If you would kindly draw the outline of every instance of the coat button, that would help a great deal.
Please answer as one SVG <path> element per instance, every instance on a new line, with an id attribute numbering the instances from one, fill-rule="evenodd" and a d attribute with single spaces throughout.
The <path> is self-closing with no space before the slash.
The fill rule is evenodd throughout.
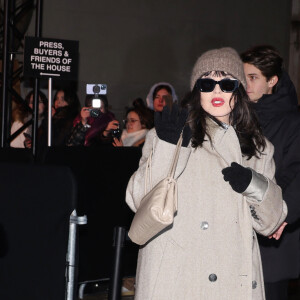
<path id="1" fill-rule="evenodd" d="M 201 223 L 201 229 L 204 230 L 208 229 L 209 225 L 208 222 L 205 221 Z"/>
<path id="2" fill-rule="evenodd" d="M 255 289 L 257 286 L 257 282 L 256 281 L 252 281 L 252 289 Z"/>
<path id="3" fill-rule="evenodd" d="M 212 282 L 214 282 L 218 279 L 217 278 L 216 274 L 210 274 L 209 276 L 209 280 Z"/>

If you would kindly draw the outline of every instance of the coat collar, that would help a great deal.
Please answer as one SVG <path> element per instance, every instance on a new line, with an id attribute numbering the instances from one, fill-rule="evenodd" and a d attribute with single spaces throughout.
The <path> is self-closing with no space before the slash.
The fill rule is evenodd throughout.
<path id="1" fill-rule="evenodd" d="M 234 128 L 231 126 L 228 127 L 228 129 L 225 129 L 219 126 L 219 125 L 209 118 L 207 120 L 207 128 L 212 140 L 212 146 L 215 151 L 221 156 L 228 166 L 230 166 L 232 162 L 236 162 L 242 165 L 243 160 L 239 141 Z"/>
<path id="2" fill-rule="evenodd" d="M 264 95 L 260 98 L 258 102 L 252 104 L 258 116 L 260 124 L 264 127 L 270 124 L 272 127 L 282 124 L 277 120 L 287 118 L 288 114 L 298 111 L 298 101 L 296 91 L 294 86 L 287 73 L 285 71 L 279 81 L 277 89 L 275 93 L 268 95 Z"/>

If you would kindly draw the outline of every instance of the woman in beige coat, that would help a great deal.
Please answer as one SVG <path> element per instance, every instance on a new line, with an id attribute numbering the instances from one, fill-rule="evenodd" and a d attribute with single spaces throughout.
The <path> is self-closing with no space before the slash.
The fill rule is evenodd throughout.
<path id="1" fill-rule="evenodd" d="M 256 233 L 268 236 L 275 232 L 286 217 L 287 211 L 280 189 L 274 182 L 273 146 L 262 136 L 245 91 L 246 83 L 242 64 L 236 51 L 230 48 L 223 48 L 205 52 L 195 64 L 191 78 L 191 97 L 189 101 L 189 113 L 187 125 L 184 130 L 184 138 L 175 175 L 178 183 L 178 209 L 173 225 L 160 233 L 140 248 L 138 261 L 136 287 L 136 299 L 141 300 L 197 300 L 261 300 L 265 299 L 259 249 L 257 243 Z M 147 159 L 152 151 L 152 187 L 166 176 L 178 138 L 186 119 L 185 110 L 181 111 L 179 115 L 175 105 L 170 115 L 167 108 L 155 118 L 155 130 L 151 130 L 147 135 L 139 168 L 131 178 L 128 185 L 126 201 L 132 210 L 136 211 L 144 194 L 145 170 Z"/>

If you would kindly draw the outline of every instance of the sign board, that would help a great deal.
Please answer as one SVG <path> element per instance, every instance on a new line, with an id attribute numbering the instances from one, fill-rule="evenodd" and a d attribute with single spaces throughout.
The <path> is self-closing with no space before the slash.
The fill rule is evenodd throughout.
<path id="1" fill-rule="evenodd" d="M 35 37 L 25 37 L 24 64 L 24 76 L 37 78 L 48 77 L 55 77 L 60 79 L 75 80 L 77 79 L 78 71 L 78 56 L 79 42 L 77 41 L 63 40 Z"/>

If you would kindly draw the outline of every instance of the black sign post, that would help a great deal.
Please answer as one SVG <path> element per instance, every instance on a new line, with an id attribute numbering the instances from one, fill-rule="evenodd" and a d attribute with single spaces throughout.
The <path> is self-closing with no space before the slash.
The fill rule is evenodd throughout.
<path id="1" fill-rule="evenodd" d="M 24 77 L 43 78 L 48 78 L 48 146 L 51 146 L 51 122 L 52 114 L 51 116 L 52 98 L 52 78 L 55 77 L 64 80 L 76 80 L 78 75 L 78 69 L 79 43 L 78 41 L 62 40 L 45 38 L 35 37 L 25 37 L 24 64 Z"/>

